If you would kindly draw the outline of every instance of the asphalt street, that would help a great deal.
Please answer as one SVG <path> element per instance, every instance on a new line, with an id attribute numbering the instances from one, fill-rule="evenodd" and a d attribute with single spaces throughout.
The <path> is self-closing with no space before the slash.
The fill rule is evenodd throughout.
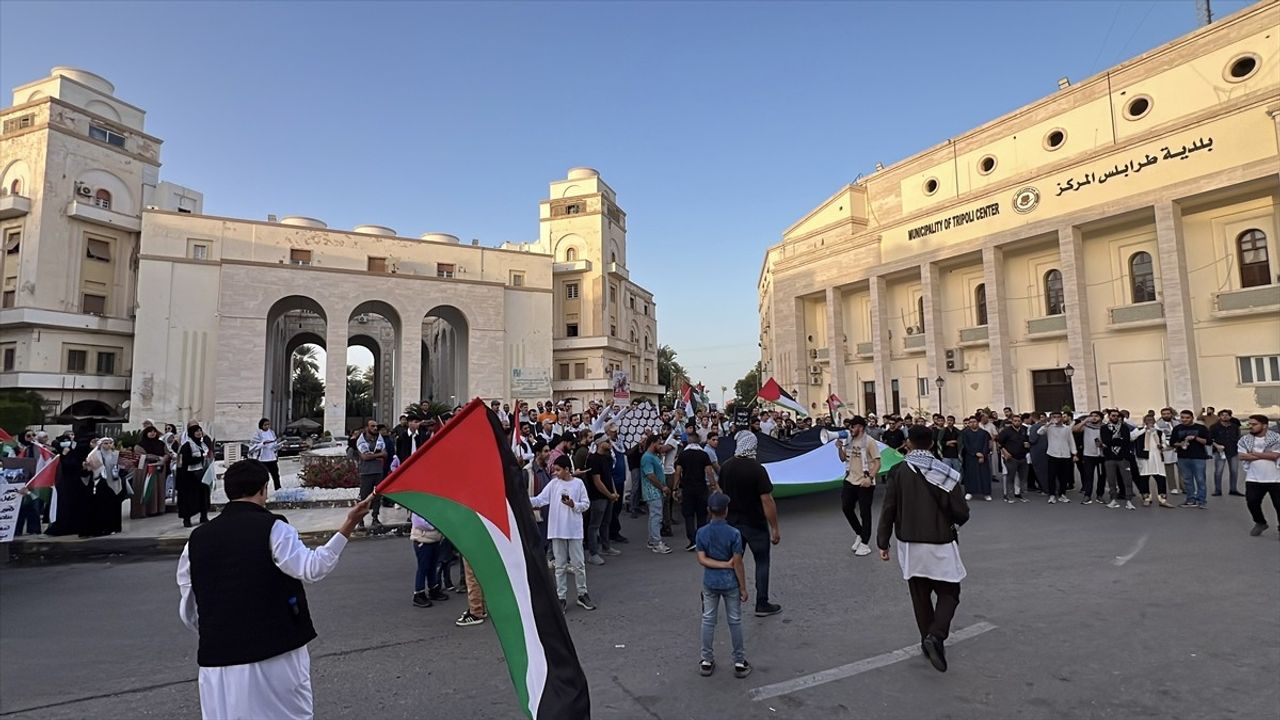
<path id="1" fill-rule="evenodd" d="M 779 501 L 783 543 L 774 549 L 772 595 L 785 609 L 779 616 L 745 619 L 747 652 L 756 672 L 744 681 L 732 677 L 726 628 L 717 631 L 718 671 L 709 679 L 697 675 L 700 571 L 691 553 L 652 556 L 641 546 L 643 520 L 624 518 L 625 554 L 588 571 L 596 613 L 570 606 L 569 622 L 591 689 L 594 718 L 1032 718 L 1278 718 L 1280 706 L 1280 545 L 1274 528 L 1253 539 L 1242 497 L 1213 498 L 1208 511 L 1141 508 L 1137 513 L 1078 505 L 974 503 L 973 519 L 960 533 L 968 573 L 953 630 L 987 622 L 995 628 L 949 646 L 950 672 L 939 675 L 919 656 L 768 699 L 752 700 L 749 692 L 918 644 L 905 584 L 896 561 L 853 556 L 837 492 Z M 178 621 L 175 559 L 0 569 L 0 718 L 198 718 L 194 636 Z M 456 628 L 452 622 L 465 606 L 461 595 L 427 610 L 410 606 L 414 556 L 405 537 L 353 542 L 335 573 L 308 591 L 320 637 L 311 645 L 317 718 L 520 717 L 492 627 Z"/>

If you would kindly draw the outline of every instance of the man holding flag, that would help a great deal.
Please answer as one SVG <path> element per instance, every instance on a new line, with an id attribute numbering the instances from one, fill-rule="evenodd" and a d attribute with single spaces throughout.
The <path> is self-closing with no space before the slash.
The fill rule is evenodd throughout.
<path id="1" fill-rule="evenodd" d="M 846 463 L 845 481 L 842 486 L 842 510 L 856 537 L 851 549 L 856 556 L 866 556 L 872 552 L 868 544 L 870 539 L 872 508 L 876 477 L 880 474 L 881 461 L 879 443 L 866 434 L 866 422 L 863 417 L 855 415 L 849 422 L 849 440 L 839 440 L 837 445 L 842 461 Z"/>

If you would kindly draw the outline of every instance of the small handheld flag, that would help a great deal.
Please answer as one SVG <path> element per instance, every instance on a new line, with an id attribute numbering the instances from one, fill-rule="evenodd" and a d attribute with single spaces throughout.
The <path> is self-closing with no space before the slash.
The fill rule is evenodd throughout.
<path id="1" fill-rule="evenodd" d="M 807 417 L 808 413 L 802 404 L 797 401 L 778 384 L 775 379 L 771 378 L 758 390 L 757 398 L 788 409 L 799 415 Z"/>

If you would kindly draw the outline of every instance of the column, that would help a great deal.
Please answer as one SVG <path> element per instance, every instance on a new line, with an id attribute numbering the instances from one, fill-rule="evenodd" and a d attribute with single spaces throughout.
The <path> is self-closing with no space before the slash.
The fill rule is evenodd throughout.
<path id="1" fill-rule="evenodd" d="M 844 322 L 843 293 L 839 288 L 833 287 L 826 290 L 826 316 L 828 339 L 829 368 L 832 379 L 831 384 L 831 391 L 847 404 L 851 400 L 846 378 L 844 358 L 847 351 L 846 331 Z"/>
<path id="2" fill-rule="evenodd" d="M 926 373 L 928 398 L 924 405 L 929 408 L 938 402 L 935 379 L 946 374 L 944 351 L 946 343 L 943 330 L 942 297 L 942 286 L 939 267 L 936 263 L 926 263 L 921 266 L 920 271 L 924 312 L 924 328 L 926 347 Z M 945 414 L 946 409 L 940 406 L 936 411 Z"/>
<path id="3" fill-rule="evenodd" d="M 422 320 L 411 317 L 401 331 L 400 350 L 397 356 L 399 366 L 396 385 L 396 418 L 406 405 L 419 402 L 422 398 L 421 377 L 421 367 L 423 363 L 422 342 Z"/>
<path id="4" fill-rule="evenodd" d="M 982 254 L 985 292 L 986 296 L 991 384 L 991 406 L 995 408 L 1010 407 L 1030 407 L 1026 401 L 1020 405 L 1015 401 L 1015 386 L 1009 340 L 1008 313 L 1004 305 L 1004 252 L 1000 247 L 984 247 Z"/>
<path id="5" fill-rule="evenodd" d="M 1084 273 L 1082 233 L 1078 227 L 1068 226 L 1059 229 L 1060 270 L 1063 280 L 1068 338 L 1068 362 L 1074 367 L 1074 374 L 1071 378 L 1075 411 L 1099 409 L 1099 397 L 1088 311 L 1087 288 Z"/>
<path id="6" fill-rule="evenodd" d="M 326 307 L 326 348 L 324 422 L 326 430 L 330 431 L 336 439 L 345 436 L 346 409 L 345 405 L 346 385 L 346 360 L 348 337 L 348 322 L 346 313 L 330 313 Z"/>
<path id="7" fill-rule="evenodd" d="M 1201 401 L 1197 349 L 1190 298 L 1190 289 L 1183 245 L 1184 234 L 1180 207 L 1173 201 L 1162 201 L 1155 205 L 1155 213 L 1160 292 L 1166 327 L 1165 349 L 1167 359 L 1166 371 L 1170 396 L 1168 400 L 1172 407 L 1198 409 Z"/>
<path id="8" fill-rule="evenodd" d="M 889 329 L 886 284 L 884 278 L 877 276 L 868 279 L 871 303 L 871 331 L 872 335 L 874 376 L 877 408 L 876 412 L 881 415 L 891 411 L 891 394 L 889 369 L 891 350 L 891 341 Z"/>

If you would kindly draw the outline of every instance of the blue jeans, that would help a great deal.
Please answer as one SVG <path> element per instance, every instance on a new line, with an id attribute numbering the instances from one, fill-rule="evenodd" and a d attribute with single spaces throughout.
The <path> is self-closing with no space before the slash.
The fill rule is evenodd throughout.
<path id="1" fill-rule="evenodd" d="M 648 501 L 648 545 L 656 545 L 662 542 L 661 530 L 663 523 L 663 503 L 661 499 Z"/>
<path id="2" fill-rule="evenodd" d="M 718 620 L 718 611 L 721 597 L 724 601 L 726 617 L 732 644 L 732 656 L 735 663 L 745 661 L 744 641 L 741 624 L 742 618 L 739 588 L 735 587 L 730 589 L 712 589 L 703 585 L 702 593 L 701 651 L 700 656 L 702 661 L 714 661 L 713 647 L 715 630 Z"/>
<path id="3" fill-rule="evenodd" d="M 1179 458 L 1177 462 L 1179 476 L 1183 483 L 1188 502 L 1194 502 L 1204 504 L 1206 500 L 1206 475 L 1205 470 L 1206 460 L 1202 458 Z"/>
<path id="4" fill-rule="evenodd" d="M 959 473 L 963 473 L 963 464 L 960 458 L 943 458 L 943 462 L 948 466 Z"/>
<path id="5" fill-rule="evenodd" d="M 434 588 L 439 587 L 439 577 L 437 561 L 437 552 L 440 547 L 440 543 L 421 543 L 414 541 L 412 545 L 417 559 L 417 567 L 414 586 L 414 593 L 425 592 L 429 587 Z"/>
<path id="6" fill-rule="evenodd" d="M 1224 469 L 1229 470 L 1229 492 L 1238 492 L 1237 484 L 1240 466 L 1240 461 L 1238 455 L 1234 455 L 1228 459 L 1223 453 L 1216 453 L 1214 456 L 1214 474 L 1215 486 L 1214 493 L 1222 493 L 1222 478 Z"/>

